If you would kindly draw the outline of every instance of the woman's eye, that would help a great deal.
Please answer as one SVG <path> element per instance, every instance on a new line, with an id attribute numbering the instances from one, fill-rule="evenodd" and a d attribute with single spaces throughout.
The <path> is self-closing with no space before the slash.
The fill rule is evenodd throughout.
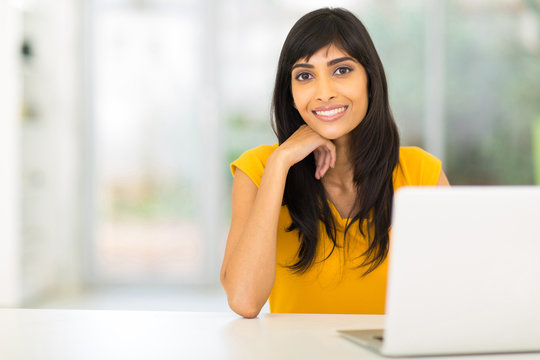
<path id="1" fill-rule="evenodd" d="M 296 80 L 303 81 L 310 80 L 312 77 L 313 76 L 309 73 L 303 72 L 296 75 Z"/>
<path id="2" fill-rule="evenodd" d="M 348 67 L 340 67 L 335 70 L 335 74 L 340 75 L 344 75 L 352 71 L 352 69 Z"/>

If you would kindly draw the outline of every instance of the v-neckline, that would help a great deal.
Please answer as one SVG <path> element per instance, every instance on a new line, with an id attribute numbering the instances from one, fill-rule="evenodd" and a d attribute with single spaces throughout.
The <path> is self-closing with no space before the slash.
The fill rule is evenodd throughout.
<path id="1" fill-rule="evenodd" d="M 345 217 L 344 219 L 335 206 L 332 201 L 328 200 L 328 204 L 329 204 L 331 209 L 336 216 L 340 223 L 343 224 L 347 223 L 349 221 L 353 219 L 351 218 Z"/>

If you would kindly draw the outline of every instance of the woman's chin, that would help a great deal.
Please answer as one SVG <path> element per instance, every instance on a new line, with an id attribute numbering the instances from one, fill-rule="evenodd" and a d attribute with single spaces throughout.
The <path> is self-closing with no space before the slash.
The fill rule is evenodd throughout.
<path id="1" fill-rule="evenodd" d="M 317 133 L 323 137 L 329 140 L 336 140 L 344 136 L 346 134 L 342 131 L 332 131 L 327 130 L 323 131 L 317 131 Z"/>

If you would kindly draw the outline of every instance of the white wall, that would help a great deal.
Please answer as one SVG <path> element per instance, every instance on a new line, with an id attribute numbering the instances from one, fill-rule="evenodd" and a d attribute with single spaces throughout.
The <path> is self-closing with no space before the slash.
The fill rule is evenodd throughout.
<path id="1" fill-rule="evenodd" d="M 80 207 L 82 170 L 84 166 L 81 160 L 82 92 L 82 55 L 80 11 L 80 2 L 69 0 L 47 0 L 29 3 L 6 0 L 0 0 L 0 296 L 0 306 L 24 306 L 44 297 L 77 290 L 81 284 Z M 23 39 L 29 39 L 34 56 L 24 61 L 19 50 Z M 26 5 L 18 10 L 13 6 Z"/>
<path id="2" fill-rule="evenodd" d="M 21 129 L 21 170 L 22 244 L 24 249 L 22 261 L 22 290 L 24 299 L 35 300 L 46 294 L 53 295 L 67 292 L 78 287 L 80 280 L 80 208 L 79 204 L 81 171 L 85 166 L 81 161 L 81 128 L 83 115 L 81 108 L 82 89 L 81 80 L 82 47 L 80 13 L 80 1 L 66 0 L 45 0 L 34 3 L 25 11 L 23 33 L 32 45 L 34 56 L 23 64 L 24 95 L 25 105 L 32 110 L 23 118 Z"/>
<path id="3" fill-rule="evenodd" d="M 0 80 L 0 131 L 0 252 L 0 306 L 14 306 L 19 300 L 20 295 L 19 278 L 19 230 L 20 226 L 19 211 L 19 184 L 18 180 L 19 168 L 19 154 L 18 150 L 20 99 L 20 75 L 17 62 L 19 33 L 21 29 L 20 14 L 8 4 L 9 0 L 0 0 Z"/>

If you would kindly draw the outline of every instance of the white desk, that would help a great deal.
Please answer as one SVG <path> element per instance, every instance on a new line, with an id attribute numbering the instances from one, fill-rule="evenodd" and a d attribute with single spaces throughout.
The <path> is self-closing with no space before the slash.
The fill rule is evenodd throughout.
<path id="1" fill-rule="evenodd" d="M 48 359 L 61 360 L 67 359 L 86 360 L 124 359 L 128 360 L 143 359 L 147 360 L 188 359 L 295 359 L 384 359 L 343 338 L 336 333 L 337 329 L 382 328 L 384 317 L 373 315 L 314 315 L 292 314 L 265 314 L 256 319 L 242 319 L 232 313 L 197 313 L 173 312 L 59 310 L 0 309 L 0 360 Z M 540 359 L 540 353 L 495 355 L 456 357 L 460 359 Z M 445 356 L 443 360 L 455 359 Z"/>

